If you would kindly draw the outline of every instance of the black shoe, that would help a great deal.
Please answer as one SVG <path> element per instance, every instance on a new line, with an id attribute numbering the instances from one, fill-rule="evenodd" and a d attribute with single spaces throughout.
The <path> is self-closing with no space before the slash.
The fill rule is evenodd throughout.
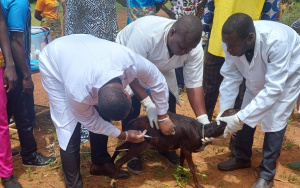
<path id="1" fill-rule="evenodd" d="M 15 157 L 21 154 L 20 153 L 18 150 L 17 150 L 12 150 L 12 156 Z"/>
<path id="2" fill-rule="evenodd" d="M 22 159 L 24 167 L 25 166 L 31 166 L 36 167 L 47 166 L 51 164 L 51 163 L 53 164 L 56 160 L 56 158 L 54 157 L 46 157 L 38 153 L 36 153 L 33 158 L 29 159 Z"/>
<path id="3" fill-rule="evenodd" d="M 217 165 L 219 170 L 224 171 L 229 171 L 237 169 L 247 168 L 251 166 L 251 161 L 244 161 L 236 162 L 236 160 L 237 159 L 233 158 L 232 159 L 222 162 Z"/>
<path id="4" fill-rule="evenodd" d="M 139 157 L 136 157 L 132 158 L 129 162 L 128 160 L 127 165 L 128 171 L 134 174 L 138 175 L 142 173 L 142 163 L 140 158 Z"/>
<path id="5" fill-rule="evenodd" d="M 273 179 L 272 181 L 268 181 L 264 179 L 260 178 L 255 182 L 257 183 L 253 184 L 252 188 L 269 188 L 273 187 L 274 183 Z"/>
<path id="6" fill-rule="evenodd" d="M 160 154 L 160 155 L 165 158 L 168 163 L 172 166 L 175 167 L 180 164 L 180 159 L 178 155 L 177 156 L 176 151 L 163 151 L 158 153 Z"/>
<path id="7" fill-rule="evenodd" d="M 6 188 L 22 188 L 22 185 L 16 180 L 15 179 L 13 175 L 7 178 L 2 178 L 2 185 Z"/>
<path id="8" fill-rule="evenodd" d="M 92 163 L 90 169 L 90 173 L 93 175 L 99 175 L 110 176 L 108 177 L 112 178 L 114 177 L 115 167 L 114 163 L 110 162 L 112 163 L 106 163 L 102 165 L 97 165 Z M 117 179 L 126 179 L 130 177 L 130 174 L 128 172 L 121 169 L 120 170 Z"/>

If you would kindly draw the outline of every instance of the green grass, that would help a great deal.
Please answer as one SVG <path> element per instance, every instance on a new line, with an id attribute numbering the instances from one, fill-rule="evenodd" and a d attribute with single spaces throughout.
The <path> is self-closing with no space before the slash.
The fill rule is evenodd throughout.
<path id="1" fill-rule="evenodd" d="M 288 10 L 287 10 L 283 13 L 280 15 L 280 22 L 285 24 L 289 26 L 291 26 L 291 24 L 300 18 L 300 2 L 295 2 L 295 4 L 293 8 L 292 12 L 288 12 Z"/>

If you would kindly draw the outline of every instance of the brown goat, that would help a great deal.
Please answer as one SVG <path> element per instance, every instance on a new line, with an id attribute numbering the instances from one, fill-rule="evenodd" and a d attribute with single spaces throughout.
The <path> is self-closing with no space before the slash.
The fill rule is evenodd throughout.
<path id="1" fill-rule="evenodd" d="M 147 134 L 154 138 L 145 138 L 145 141 L 139 143 L 135 143 L 125 142 L 117 147 L 112 158 L 114 160 L 120 152 L 120 150 L 128 149 L 128 152 L 115 163 L 115 171 L 114 178 L 111 182 L 111 187 L 116 187 L 116 181 L 119 171 L 123 164 L 124 164 L 134 157 L 139 155 L 143 150 L 148 149 L 155 149 L 159 151 L 164 151 L 175 150 L 180 148 L 180 165 L 183 166 L 185 158 L 187 160 L 190 170 L 192 174 L 194 183 L 196 188 L 202 188 L 197 179 L 195 171 L 195 167 L 192 158 L 192 152 L 199 152 L 203 144 L 201 140 L 203 137 L 203 129 L 204 131 L 204 137 L 217 137 L 222 135 L 226 126 L 226 122 L 222 122 L 218 126 L 216 122 L 204 126 L 196 120 L 192 118 L 172 113 L 168 113 L 170 118 L 175 125 L 175 135 L 163 135 L 158 129 L 150 127 L 149 121 L 147 117 L 138 118 L 129 122 L 129 126 L 131 130 L 147 130 Z M 222 116 L 227 116 L 235 114 L 237 112 L 233 109 L 229 109 L 224 112 Z"/>

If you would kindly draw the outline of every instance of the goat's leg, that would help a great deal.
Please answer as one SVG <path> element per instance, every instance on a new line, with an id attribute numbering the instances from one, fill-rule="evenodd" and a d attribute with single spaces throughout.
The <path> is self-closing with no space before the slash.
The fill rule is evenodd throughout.
<path id="1" fill-rule="evenodd" d="M 181 148 L 180 153 L 180 166 L 182 166 L 183 168 L 185 157 L 183 150 Z"/>
<path id="2" fill-rule="evenodd" d="M 189 167 L 193 177 L 194 183 L 196 188 L 203 188 L 199 183 L 196 175 L 195 168 L 192 158 L 192 153 L 181 147 L 182 154 L 183 152 L 185 156 Z"/>
<path id="3" fill-rule="evenodd" d="M 118 160 L 116 161 L 115 165 L 115 169 L 113 179 L 111 181 L 111 187 L 116 188 L 116 180 L 119 173 L 120 169 L 123 165 L 124 164 L 134 157 L 139 155 L 144 149 L 150 148 L 150 145 L 146 142 L 144 140 L 144 142 L 137 144 L 131 144 L 131 146 L 126 154 Z"/>
<path id="4" fill-rule="evenodd" d="M 121 150 L 122 150 L 130 148 L 130 144 L 132 143 L 129 142 L 124 142 L 124 143 L 116 147 L 115 151 L 112 157 L 112 161 L 116 161 L 115 160 L 119 153 L 121 153 L 120 149 Z"/>

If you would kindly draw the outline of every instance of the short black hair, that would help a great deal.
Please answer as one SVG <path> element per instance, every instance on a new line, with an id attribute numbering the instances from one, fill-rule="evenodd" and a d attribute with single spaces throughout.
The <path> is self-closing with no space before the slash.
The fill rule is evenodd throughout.
<path id="1" fill-rule="evenodd" d="M 255 32 L 255 29 L 254 24 L 252 19 L 249 15 L 242 13 L 235 13 L 227 19 L 223 26 L 222 30 L 222 34 L 230 35 L 231 34 L 235 32 L 236 32 L 241 39 L 245 39 L 251 32 Z"/>
<path id="2" fill-rule="evenodd" d="M 197 44 L 199 43 L 202 37 L 202 25 L 201 21 L 198 17 L 190 15 L 185 15 L 180 18 L 173 24 L 172 28 L 175 28 L 180 35 L 184 37 L 185 37 L 186 40 L 193 42 Z"/>
<path id="3" fill-rule="evenodd" d="M 122 120 L 127 117 L 131 109 L 131 100 L 127 98 L 127 97 L 122 89 L 114 87 L 104 87 L 99 89 L 98 94 L 98 98 L 99 114 L 104 118 L 117 121 Z"/>

